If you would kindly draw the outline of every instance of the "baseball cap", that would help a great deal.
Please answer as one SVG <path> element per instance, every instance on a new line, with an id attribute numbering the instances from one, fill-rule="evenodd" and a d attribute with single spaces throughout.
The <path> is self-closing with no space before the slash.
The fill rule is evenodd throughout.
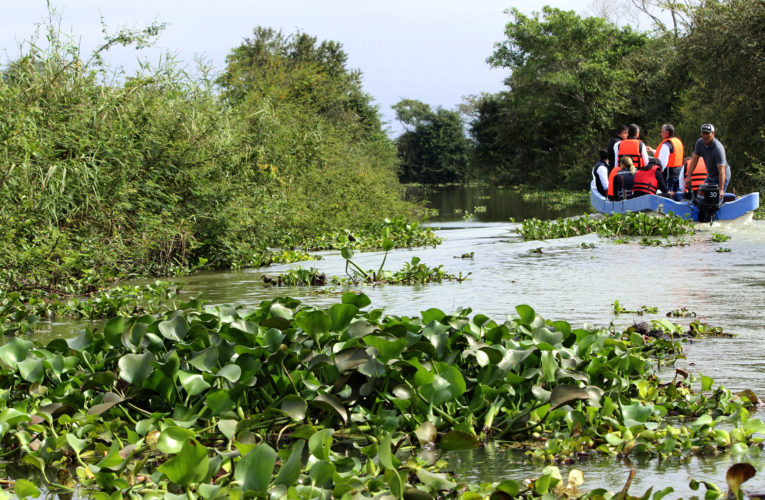
<path id="1" fill-rule="evenodd" d="M 715 129 L 713 125 L 708 123 L 707 124 L 703 124 L 701 127 L 701 132 L 707 132 L 714 133 L 715 131 Z"/>

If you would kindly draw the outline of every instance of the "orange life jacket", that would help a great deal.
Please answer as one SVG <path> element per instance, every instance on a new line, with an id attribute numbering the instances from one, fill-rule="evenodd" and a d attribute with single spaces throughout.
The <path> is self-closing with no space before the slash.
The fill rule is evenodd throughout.
<path id="1" fill-rule="evenodd" d="M 609 175 L 608 183 L 609 183 L 607 194 L 609 197 L 613 198 L 614 195 L 613 186 L 614 179 L 616 175 L 621 169 L 622 168 L 618 165 L 611 170 L 611 171 Z"/>
<path id="2" fill-rule="evenodd" d="M 672 143 L 674 151 L 670 152 L 666 167 L 669 168 L 679 168 L 683 165 L 684 149 L 682 142 L 677 137 L 671 137 L 661 142 L 658 146 L 654 154 L 654 158 L 659 158 L 662 146 L 668 141 Z"/>
<path id="3" fill-rule="evenodd" d="M 695 168 L 692 174 L 691 179 L 691 183 L 690 188 L 694 191 L 698 191 L 700 185 L 703 184 L 707 176 L 707 170 L 705 162 L 703 157 L 699 157 Z M 688 160 L 685 165 L 686 169 L 686 175 L 692 160 Z M 689 187 L 690 186 L 686 185 L 686 192 L 689 191 Z"/>
<path id="4" fill-rule="evenodd" d="M 619 142 L 618 155 L 617 161 L 620 161 L 621 158 L 628 155 L 632 160 L 636 168 L 641 168 L 644 164 L 641 152 L 641 146 L 642 142 L 638 139 L 626 139 Z"/>
<path id="5" fill-rule="evenodd" d="M 658 186 L 658 182 L 656 178 L 656 170 L 660 167 L 654 166 L 647 169 L 640 169 L 636 171 L 633 189 L 633 192 L 642 192 L 650 194 L 656 194 Z"/>

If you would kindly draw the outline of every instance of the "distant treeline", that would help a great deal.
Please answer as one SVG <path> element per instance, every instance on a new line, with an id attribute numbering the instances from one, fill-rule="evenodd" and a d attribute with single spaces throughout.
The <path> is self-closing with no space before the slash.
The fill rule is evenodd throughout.
<path id="1" fill-rule="evenodd" d="M 103 51 L 116 44 L 146 45 L 161 29 L 156 25 L 141 31 L 119 31 L 91 56 L 81 56 L 79 47 L 50 26 L 45 42 L 28 41 L 22 54 L 0 70 L 0 288 L 83 291 L 117 278 L 184 272 L 202 263 L 219 267 L 247 266 L 265 246 L 294 246 L 325 231 L 356 228 L 387 216 L 411 215 L 412 207 L 401 201 L 395 146 L 382 129 L 380 114 L 361 86 L 361 74 L 346 67 L 346 54 L 336 42 L 322 42 L 304 33 L 289 35 L 258 27 L 252 36 L 230 52 L 223 74 L 211 76 L 205 67 L 192 76 L 170 61 L 140 68 L 134 76 L 116 73 L 102 62 Z"/>
<path id="2" fill-rule="evenodd" d="M 765 4 L 762 0 L 705 1 L 696 7 L 683 7 L 672 1 L 675 10 L 664 12 L 675 24 L 665 28 L 657 15 L 655 31 L 641 34 L 628 26 L 620 27 L 598 17 L 583 18 L 574 13 L 547 7 L 530 17 L 511 9 L 512 21 L 506 25 L 505 37 L 489 59 L 491 65 L 510 70 L 505 91 L 472 98 L 461 111 L 434 109 L 418 101 L 404 100 L 394 107 L 407 129 L 398 140 L 402 181 L 423 183 L 466 182 L 476 178 L 504 185 L 525 184 L 541 188 L 585 189 L 590 181 L 590 170 L 598 158 L 598 150 L 606 146 L 618 124 L 641 124 L 644 140 L 654 148 L 660 140 L 660 126 L 671 122 L 690 155 L 702 123 L 712 122 L 718 130 L 717 137 L 725 146 L 732 169 L 732 186 L 739 191 L 765 191 Z"/>

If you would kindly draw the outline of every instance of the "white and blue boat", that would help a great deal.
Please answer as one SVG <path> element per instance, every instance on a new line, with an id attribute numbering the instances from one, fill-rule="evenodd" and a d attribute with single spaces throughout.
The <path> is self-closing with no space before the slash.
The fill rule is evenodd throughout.
<path id="1" fill-rule="evenodd" d="M 591 193 L 590 198 L 593 208 L 597 211 L 604 214 L 635 212 L 653 212 L 663 214 L 673 214 L 687 220 L 704 221 L 704 215 L 698 205 L 689 200 L 677 201 L 657 195 L 648 195 L 617 201 L 609 200 L 598 193 L 594 179 L 591 183 Z M 724 201 L 713 216 L 713 220 L 733 220 L 745 217 L 751 218 L 753 211 L 759 207 L 759 193 L 755 192 L 739 197 L 727 192 Z"/>

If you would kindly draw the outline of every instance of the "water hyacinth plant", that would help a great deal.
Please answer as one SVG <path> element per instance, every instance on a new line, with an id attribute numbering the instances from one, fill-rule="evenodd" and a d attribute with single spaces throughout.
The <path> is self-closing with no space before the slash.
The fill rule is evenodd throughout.
<path id="1" fill-rule="evenodd" d="M 613 214 L 596 218 L 590 217 L 586 215 L 582 217 L 544 221 L 535 218 L 524 220 L 521 227 L 517 230 L 522 240 L 534 240 L 573 237 L 595 232 L 602 237 L 617 237 L 632 236 L 647 237 L 658 236 L 665 238 L 672 236 L 682 236 L 694 234 L 693 223 L 671 215 L 662 217 L 654 216 L 642 213 Z"/>
<path id="2" fill-rule="evenodd" d="M 680 342 L 600 329 L 574 329 L 567 322 L 546 320 L 525 304 L 503 323 L 464 308 L 451 315 L 432 308 L 415 317 L 384 315 L 364 294 L 347 293 L 331 307 L 310 307 L 288 297 L 265 301 L 253 309 L 228 306 L 203 306 L 197 301 L 156 317 L 147 315 L 110 319 L 102 328 L 42 344 L 14 337 L 0 348 L 0 441 L 5 459 L 37 472 L 50 491 L 69 491 L 75 481 L 98 497 L 177 495 L 205 498 L 256 496 L 321 497 L 389 494 L 399 498 L 432 498 L 446 492 L 471 491 L 480 496 L 547 490 L 553 479 L 529 489 L 514 481 L 485 485 L 462 485 L 432 464 L 417 460 L 415 443 L 435 445 L 444 450 L 476 447 L 490 439 L 522 441 L 530 457 L 553 462 L 592 453 L 670 457 L 692 453 L 743 452 L 760 443 L 765 424 L 749 416 L 753 396 L 736 396 L 709 378 L 682 374 L 664 382 L 657 371 L 657 358 L 668 364 L 683 351 Z"/>

